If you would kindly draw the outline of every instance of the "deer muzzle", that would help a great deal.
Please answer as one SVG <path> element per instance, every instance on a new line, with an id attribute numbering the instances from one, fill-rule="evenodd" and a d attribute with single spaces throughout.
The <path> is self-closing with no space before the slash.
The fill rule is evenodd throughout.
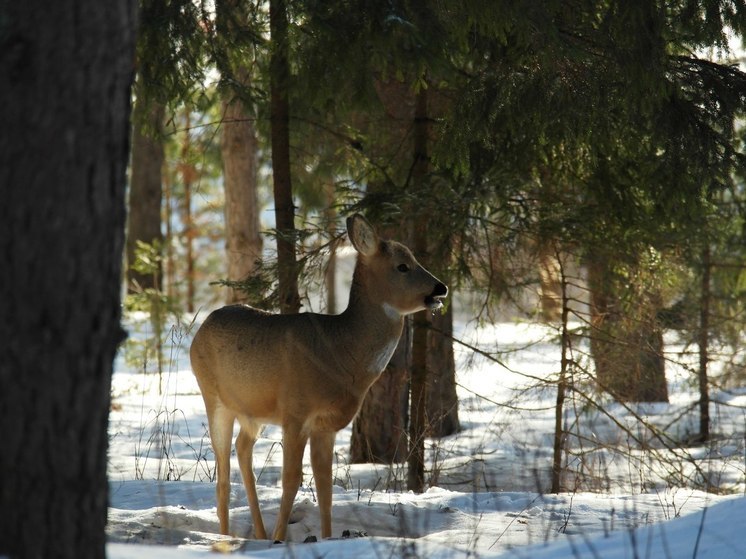
<path id="1" fill-rule="evenodd" d="M 425 297 L 425 304 L 428 310 L 435 311 L 442 308 L 443 304 L 442 299 L 446 297 L 448 293 L 448 289 L 447 286 L 440 282 L 438 282 L 433 290 L 431 294 Z"/>

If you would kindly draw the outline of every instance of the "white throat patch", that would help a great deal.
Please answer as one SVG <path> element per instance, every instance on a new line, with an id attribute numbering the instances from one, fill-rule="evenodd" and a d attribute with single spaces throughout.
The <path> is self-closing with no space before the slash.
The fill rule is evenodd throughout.
<path id="1" fill-rule="evenodd" d="M 383 303 L 382 307 L 383 307 L 384 312 L 389 319 L 394 320 L 398 320 L 401 318 L 401 314 L 392 306 L 387 303 Z"/>
<path id="2" fill-rule="evenodd" d="M 385 347 L 382 348 L 378 354 L 374 356 L 372 361 L 368 369 L 368 372 L 374 374 L 379 374 L 386 368 L 398 344 L 398 339 L 393 339 L 387 343 Z"/>

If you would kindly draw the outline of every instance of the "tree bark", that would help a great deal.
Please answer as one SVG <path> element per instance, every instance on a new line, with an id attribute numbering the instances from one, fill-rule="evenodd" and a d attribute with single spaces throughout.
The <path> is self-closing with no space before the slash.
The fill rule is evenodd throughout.
<path id="1" fill-rule="evenodd" d="M 197 177 L 195 166 L 190 162 L 191 142 L 191 122 L 189 109 L 185 109 L 185 133 L 181 149 L 181 162 L 179 166 L 183 187 L 182 219 L 186 250 L 186 296 L 185 305 L 188 312 L 194 312 L 195 304 L 195 268 L 194 245 L 195 231 L 192 214 L 192 187 Z"/>
<path id="2" fill-rule="evenodd" d="M 427 413 L 428 387 L 428 336 L 430 329 L 430 319 L 427 311 L 420 311 L 413 316 L 412 355 L 410 393 L 408 476 L 407 489 L 417 492 L 424 491 L 425 438 L 429 429 Z M 423 189 L 429 170 L 427 92 L 423 87 L 416 95 L 414 121 L 414 154 L 412 178 L 416 190 Z M 415 219 L 413 234 L 413 247 L 415 255 L 422 264 L 427 268 L 429 250 L 428 224 L 424 214 L 420 214 Z"/>
<path id="3" fill-rule="evenodd" d="M 412 364 L 412 336 L 403 336 L 389 366 L 369 392 L 354 423 L 351 446 L 353 461 L 397 462 L 403 459 L 400 434 L 406 432 L 412 416 L 408 411 L 399 409 L 401 399 L 407 407 L 409 387 L 404 376 Z M 423 399 L 424 415 L 435 421 L 423 423 L 426 435 L 445 436 L 459 429 L 452 342 L 451 338 L 433 332 L 428 324 L 422 353 L 428 375 L 432 375 L 434 390 L 426 390 L 427 396 Z M 424 155 L 417 163 L 421 167 L 412 175 L 412 180 L 421 181 L 428 172 L 427 147 L 429 128 L 428 102 L 420 106 L 420 113 L 415 117 L 416 100 L 407 84 L 392 80 L 386 81 L 377 80 L 375 84 L 377 93 L 384 110 L 390 139 L 379 145 L 400 146 L 412 137 L 412 124 L 419 128 L 416 150 L 412 143 L 412 152 Z M 432 243 L 432 235 L 424 234 L 419 242 L 423 247 L 418 252 L 418 257 L 427 258 L 428 249 L 440 255 L 441 243 Z M 452 329 L 452 316 L 434 317 L 433 329 L 448 332 Z M 413 237 L 403 224 L 397 228 L 383 232 L 384 236 L 395 238 Z M 370 183 L 369 192 L 379 195 L 383 188 L 380 184 Z M 359 453 L 357 449 L 369 447 L 379 450 L 375 455 Z M 387 161 L 396 157 L 390 153 L 380 153 L 373 156 Z M 379 429 L 381 415 L 395 422 Z M 384 454 L 381 449 L 397 449 Z M 426 222 L 426 218 L 419 218 L 418 223 Z M 414 157 L 408 161 L 410 167 L 414 162 Z M 374 410 L 388 410 L 381 413 Z"/>
<path id="4" fill-rule="evenodd" d="M 338 240 L 331 240 L 329 248 L 329 255 L 324 275 L 324 281 L 326 293 L 326 313 L 332 315 L 338 314 L 336 280 L 337 276 L 337 250 Z M 330 182 L 325 187 L 325 191 L 327 202 L 327 206 L 325 213 L 328 231 L 330 238 L 334 238 L 335 231 L 334 231 L 337 220 L 337 212 L 334 207 L 335 199 L 334 185 Z"/>
<path id="5" fill-rule="evenodd" d="M 427 355 L 430 380 L 428 386 L 427 413 L 429 426 L 428 435 L 434 437 L 444 437 L 457 433 L 460 429 L 458 409 L 458 397 L 456 389 L 455 372 L 455 363 L 452 338 L 453 334 L 453 307 L 450 303 L 443 314 L 437 313 L 431 317 L 432 329 L 429 334 Z"/>
<path id="6" fill-rule="evenodd" d="M 356 463 L 373 462 L 387 464 L 404 462 L 407 456 L 407 434 L 409 395 L 408 374 L 411 362 L 411 321 L 407 320 L 404 332 L 390 362 L 381 376 L 369 390 L 353 423 L 351 443 L 351 462 Z M 407 85 L 393 80 L 386 81 L 376 80 L 375 85 L 379 99 L 385 113 L 386 131 L 391 140 L 375 144 L 381 146 L 400 146 L 405 140 L 414 118 L 413 97 Z M 405 225 L 401 223 L 395 227 L 378 230 L 382 237 L 403 239 L 407 236 Z M 368 192 L 381 194 L 386 185 L 372 181 L 368 186 Z M 371 156 L 385 160 L 393 159 L 396 155 L 389 153 L 376 153 Z"/>
<path id="7" fill-rule="evenodd" d="M 270 66 L 271 143 L 272 151 L 273 186 L 277 239 L 279 310 L 284 314 L 297 313 L 301 306 L 297 280 L 298 272 L 296 260 L 296 232 L 294 222 L 294 206 L 292 192 L 290 157 L 288 82 L 289 74 L 288 51 L 288 18 L 285 0 L 270 0 L 270 31 L 272 42 Z"/>
<path id="8" fill-rule="evenodd" d="M 699 354 L 699 362 L 698 381 L 700 397 L 699 405 L 700 413 L 699 442 L 707 442 L 710 437 L 710 426 L 709 403 L 710 405 L 708 374 L 709 350 L 710 307 L 711 297 L 711 271 L 712 267 L 710 245 L 706 244 L 702 251 L 701 259 L 702 263 L 701 291 L 700 296 L 700 314 L 698 338 Z"/>
<path id="9" fill-rule="evenodd" d="M 31 1 L 4 3 L 0 56 L 0 119 L 4 128 L 0 140 L 0 177 L 4 200 L 0 207 L 0 252 L 3 256 L 3 272 L 0 276 L 0 338 L 3 349 L 0 364 L 0 431 L 5 435 L 0 460 L 0 510 L 5 511 L 0 526 L 0 554 L 15 557 L 104 557 L 108 486 L 106 476 L 111 373 L 115 351 L 123 336 L 120 324 L 120 297 L 125 218 L 125 181 L 128 152 L 130 98 L 134 53 L 136 3 L 130 0 L 102 3 L 90 0 L 50 2 Z"/>
<path id="10" fill-rule="evenodd" d="M 608 324 L 618 322 L 617 311 L 612 306 L 610 291 L 608 286 L 612 279 L 608 277 L 608 267 L 605 256 L 596 253 L 588 260 L 588 285 L 590 296 L 590 322 L 591 326 L 590 339 L 590 348 L 596 372 L 596 377 L 602 390 L 607 377 L 613 377 L 611 370 L 613 366 L 613 357 L 610 352 L 615 342 L 609 331 Z"/>
<path id="11" fill-rule="evenodd" d="M 163 124 L 165 109 L 162 104 L 145 98 L 142 88 L 137 85 L 141 78 L 138 77 L 135 87 L 137 95 L 134 103 L 132 116 L 133 126 L 132 136 L 131 177 L 129 188 L 129 208 L 127 234 L 127 287 L 129 292 L 137 292 L 147 288 L 162 290 L 162 274 L 143 274 L 132 268 L 136 258 L 137 241 L 151 245 L 163 243 L 161 228 L 162 175 L 164 159 L 163 136 Z"/>
<path id="12" fill-rule="evenodd" d="M 252 81 L 249 61 L 225 54 L 223 64 L 219 65 L 224 81 L 231 84 L 223 89 L 221 137 L 221 152 L 224 178 L 227 279 L 234 282 L 244 281 L 253 274 L 261 257 L 263 243 L 261 235 L 260 210 L 257 193 L 258 183 L 257 143 L 254 120 L 251 113 L 252 103 L 247 93 Z M 241 44 L 241 37 L 249 24 L 238 0 L 228 0 L 215 3 L 217 32 L 225 49 L 235 48 Z M 226 303 L 250 303 L 250 294 L 245 290 L 227 287 Z"/>
<path id="13" fill-rule="evenodd" d="M 542 319 L 548 323 L 556 323 L 561 320 L 563 311 L 562 302 L 562 281 L 560 275 L 560 270 L 561 266 L 556 252 L 552 247 L 550 242 L 545 241 L 543 245 L 539 247 L 538 259 L 540 279 L 540 302 Z"/>
<path id="14" fill-rule="evenodd" d="M 257 262 L 261 256 L 262 246 L 257 189 L 257 145 L 253 122 L 240 99 L 234 97 L 223 102 L 224 110 L 221 147 L 224 173 L 225 203 L 226 249 L 228 265 L 228 280 L 235 281 L 245 280 L 254 272 Z M 248 302 L 249 296 L 245 291 L 228 287 L 227 303 Z"/>
<path id="15" fill-rule="evenodd" d="M 166 296 L 170 299 L 175 298 L 177 290 L 176 285 L 176 262 L 173 244 L 174 235 L 173 230 L 173 207 L 174 201 L 172 177 L 170 173 L 164 173 L 163 188 L 164 224 L 165 229 L 163 263 L 164 261 L 163 280 L 165 283 L 165 290 Z"/>
<path id="16" fill-rule="evenodd" d="M 611 259 L 603 255 L 595 255 L 588 267 L 589 283 L 591 294 L 591 351 L 595 366 L 599 388 L 608 392 L 619 401 L 632 402 L 649 402 L 668 401 L 662 331 L 655 318 L 658 310 L 655 294 L 644 293 L 644 288 L 634 294 L 635 304 L 633 309 L 627 310 L 622 303 L 622 290 L 635 288 L 614 275 Z"/>
<path id="17" fill-rule="evenodd" d="M 553 443 L 553 454 L 550 492 L 556 494 L 562 490 L 562 454 L 565 437 L 565 430 L 563 426 L 564 403 L 568 386 L 567 378 L 570 360 L 569 352 L 570 348 L 570 334 L 568 326 L 569 314 L 569 309 L 567 293 L 567 282 L 566 273 L 562 266 L 562 262 L 557 258 L 558 271 L 560 275 L 561 319 L 561 350 L 560 373 L 557 385 L 557 392 L 555 408 L 555 417 Z"/>

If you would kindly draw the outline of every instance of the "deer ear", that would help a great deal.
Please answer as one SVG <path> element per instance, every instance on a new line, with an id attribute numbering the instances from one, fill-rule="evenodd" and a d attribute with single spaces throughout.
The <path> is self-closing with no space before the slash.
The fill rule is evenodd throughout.
<path id="1" fill-rule="evenodd" d="M 379 240 L 375 231 L 369 222 L 359 213 L 347 218 L 347 228 L 349 237 L 353 245 L 358 252 L 365 256 L 371 256 L 378 250 Z"/>

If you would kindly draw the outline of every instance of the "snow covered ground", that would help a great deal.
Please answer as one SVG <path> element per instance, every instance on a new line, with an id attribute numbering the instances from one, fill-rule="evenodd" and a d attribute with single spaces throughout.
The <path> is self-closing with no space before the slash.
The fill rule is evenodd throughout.
<path id="1" fill-rule="evenodd" d="M 211 551 L 232 551 L 254 557 L 341 558 L 415 557 L 620 558 L 624 557 L 741 559 L 746 556 L 746 486 L 744 436 L 746 429 L 746 391 L 718 392 L 712 409 L 714 442 L 706 447 L 664 447 L 661 440 L 681 440 L 697 430 L 696 398 L 686 366 L 687 358 L 672 343 L 668 372 L 672 404 L 625 407 L 609 403 L 607 415 L 580 397 L 568 399 L 564 421 L 568 431 L 565 486 L 573 491 L 548 495 L 556 389 L 541 382 L 558 373 L 559 347 L 553 330 L 531 324 L 502 324 L 494 326 L 460 326 L 457 336 L 467 344 L 459 346 L 457 360 L 462 432 L 444 439 L 428 441 L 428 467 L 433 486 L 421 496 L 405 491 L 405 466 L 350 465 L 347 460 L 351 429 L 345 429 L 337 436 L 333 506 L 333 540 L 302 544 L 306 537 L 321 534 L 309 461 L 289 525 L 289 545 L 218 535 L 213 463 L 202 400 L 188 364 L 189 326 L 175 327 L 169 334 L 163 375 L 142 372 L 154 368 L 131 348 L 119 355 L 113 380 L 109 470 L 110 487 L 109 556 L 116 559 L 152 557 L 193 557 Z M 265 524 L 273 526 L 280 500 L 281 432 L 269 425 L 256 446 L 254 460 Z M 243 487 L 234 458 L 231 503 L 231 532 L 245 537 L 252 527 Z M 147 322 L 132 321 L 133 329 L 146 329 Z M 472 348 L 478 348 L 498 358 L 488 359 Z"/>

